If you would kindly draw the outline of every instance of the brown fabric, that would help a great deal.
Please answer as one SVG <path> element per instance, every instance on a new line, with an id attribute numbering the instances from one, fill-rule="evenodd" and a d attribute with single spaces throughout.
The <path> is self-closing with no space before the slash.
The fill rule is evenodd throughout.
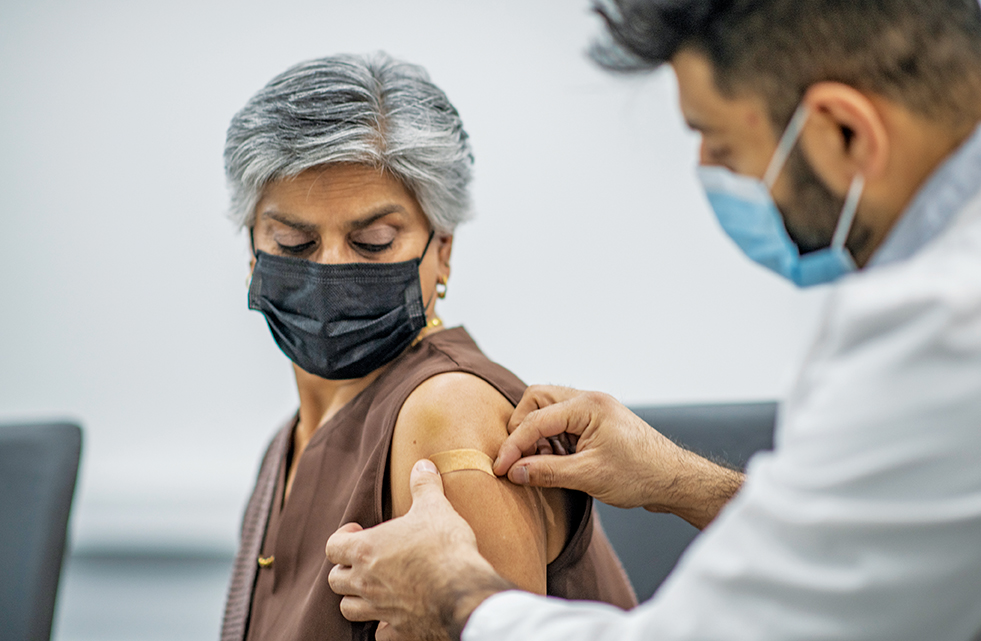
<path id="1" fill-rule="evenodd" d="M 265 522 L 272 503 L 276 474 L 285 451 L 295 419 L 280 429 L 270 444 L 264 457 L 253 493 L 245 511 L 238 552 L 233 566 L 222 629 L 221 641 L 240 641 L 244 639 L 252 597 L 258 557 L 265 529 Z"/>
<path id="2" fill-rule="evenodd" d="M 287 447 L 269 447 L 243 526 L 242 572 L 253 578 L 239 579 L 237 562 L 222 635 L 223 641 L 373 640 L 376 624 L 349 623 L 339 614 L 339 597 L 330 590 L 327 579 L 331 565 L 323 554 L 326 540 L 341 524 L 354 521 L 368 528 L 391 518 L 387 470 L 390 445 L 398 413 L 410 393 L 429 377 L 446 372 L 466 372 L 486 380 L 515 405 L 526 387 L 512 373 L 485 358 L 462 327 L 435 333 L 407 350 L 374 382 L 315 432 L 299 461 L 289 501 L 283 507 Z M 563 551 L 547 568 L 548 594 L 562 597 L 605 601 L 628 609 L 637 603 L 631 587 L 600 526 L 588 496 L 573 492 L 571 504 L 578 524 Z M 258 554 L 246 547 L 245 532 L 266 532 Z M 251 604 L 232 604 L 233 597 L 240 598 L 241 586 L 254 582 Z M 289 439 L 294 425 L 290 422 L 274 439 L 274 444 Z M 271 566 L 258 569 L 257 556 L 275 556 Z M 251 556 L 251 571 L 245 570 Z"/>

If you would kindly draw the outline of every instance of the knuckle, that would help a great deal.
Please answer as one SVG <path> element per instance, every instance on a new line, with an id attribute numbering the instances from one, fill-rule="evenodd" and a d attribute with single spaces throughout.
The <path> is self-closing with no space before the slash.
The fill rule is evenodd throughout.
<path id="1" fill-rule="evenodd" d="M 352 581 L 356 594 L 366 597 L 370 597 L 371 586 L 367 580 L 362 576 L 355 576 Z"/>
<path id="2" fill-rule="evenodd" d="M 556 479 L 555 471 L 549 466 L 542 465 L 529 470 L 530 479 L 537 485 L 548 487 L 553 487 L 555 483 Z"/>
<path id="3" fill-rule="evenodd" d="M 599 406 L 603 406 L 606 402 L 606 395 L 603 393 L 594 391 L 590 391 L 583 394 L 583 398 L 588 404 Z"/>
<path id="4" fill-rule="evenodd" d="M 527 415 L 515 431 L 519 434 L 520 437 L 526 438 L 537 437 L 538 429 L 537 425 L 540 421 L 541 417 L 541 410 L 534 410 Z"/>
<path id="5" fill-rule="evenodd" d="M 619 418 L 619 414 L 623 407 L 614 397 L 608 394 L 600 392 L 589 392 L 588 402 L 594 420 L 606 420 Z"/>
<path id="6" fill-rule="evenodd" d="M 371 553 L 370 546 L 362 541 L 359 541 L 353 545 L 351 551 L 352 561 L 351 565 L 367 565 L 371 560 Z"/>
<path id="7" fill-rule="evenodd" d="M 605 393 L 596 391 L 588 392 L 588 397 L 591 403 L 593 403 L 602 408 L 606 409 L 615 403 L 613 397 Z"/>

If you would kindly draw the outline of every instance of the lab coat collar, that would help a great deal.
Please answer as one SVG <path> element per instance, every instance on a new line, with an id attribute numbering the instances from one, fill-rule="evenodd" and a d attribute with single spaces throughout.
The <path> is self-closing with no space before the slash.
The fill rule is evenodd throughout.
<path id="1" fill-rule="evenodd" d="M 872 268 L 908 259 L 944 230 L 964 207 L 981 189 L 981 125 L 979 125 L 965 142 L 939 166 L 919 191 L 869 262 L 867 267 Z"/>

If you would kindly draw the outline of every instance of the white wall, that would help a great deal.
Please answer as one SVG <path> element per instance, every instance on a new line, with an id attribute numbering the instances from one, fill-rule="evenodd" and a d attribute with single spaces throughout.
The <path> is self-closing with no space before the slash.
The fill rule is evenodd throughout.
<path id="1" fill-rule="evenodd" d="M 84 462 L 73 526 L 78 546 L 234 546 L 238 517 L 266 438 L 296 403 L 289 363 L 276 348 L 259 314 L 246 309 L 247 244 L 222 215 L 226 205 L 221 156 L 225 128 L 232 114 L 271 77 L 297 61 L 329 53 L 380 49 L 424 65 L 461 111 L 477 156 L 474 191 L 479 218 L 458 231 L 448 297 L 440 310 L 449 323 L 465 322 L 486 352 L 530 382 L 550 382 L 609 391 L 628 403 L 775 398 L 782 393 L 813 328 L 822 293 L 801 294 L 746 261 L 718 229 L 693 179 L 697 139 L 682 126 L 669 71 L 635 81 L 606 77 L 586 60 L 583 51 L 598 26 L 585 1 L 527 0 L 463 3 L 456 0 L 236 2 L 73 2 L 48 0 L 0 6 L 0 420 L 55 416 L 77 417 L 86 427 Z"/>

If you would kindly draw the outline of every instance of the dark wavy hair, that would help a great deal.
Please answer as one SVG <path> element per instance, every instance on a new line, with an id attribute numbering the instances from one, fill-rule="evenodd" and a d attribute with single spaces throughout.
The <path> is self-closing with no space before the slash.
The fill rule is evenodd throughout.
<path id="1" fill-rule="evenodd" d="M 594 7 L 607 24 L 607 36 L 594 43 L 590 56 L 603 67 L 616 72 L 649 71 L 669 61 L 679 49 L 691 47 L 707 56 L 714 68 L 716 85 L 724 95 L 732 96 L 749 91 L 766 99 L 775 129 L 784 127 L 809 86 L 819 81 L 837 81 L 887 98 L 922 116 L 963 126 L 981 117 L 981 13 L 978 0 L 594 0 Z"/>

